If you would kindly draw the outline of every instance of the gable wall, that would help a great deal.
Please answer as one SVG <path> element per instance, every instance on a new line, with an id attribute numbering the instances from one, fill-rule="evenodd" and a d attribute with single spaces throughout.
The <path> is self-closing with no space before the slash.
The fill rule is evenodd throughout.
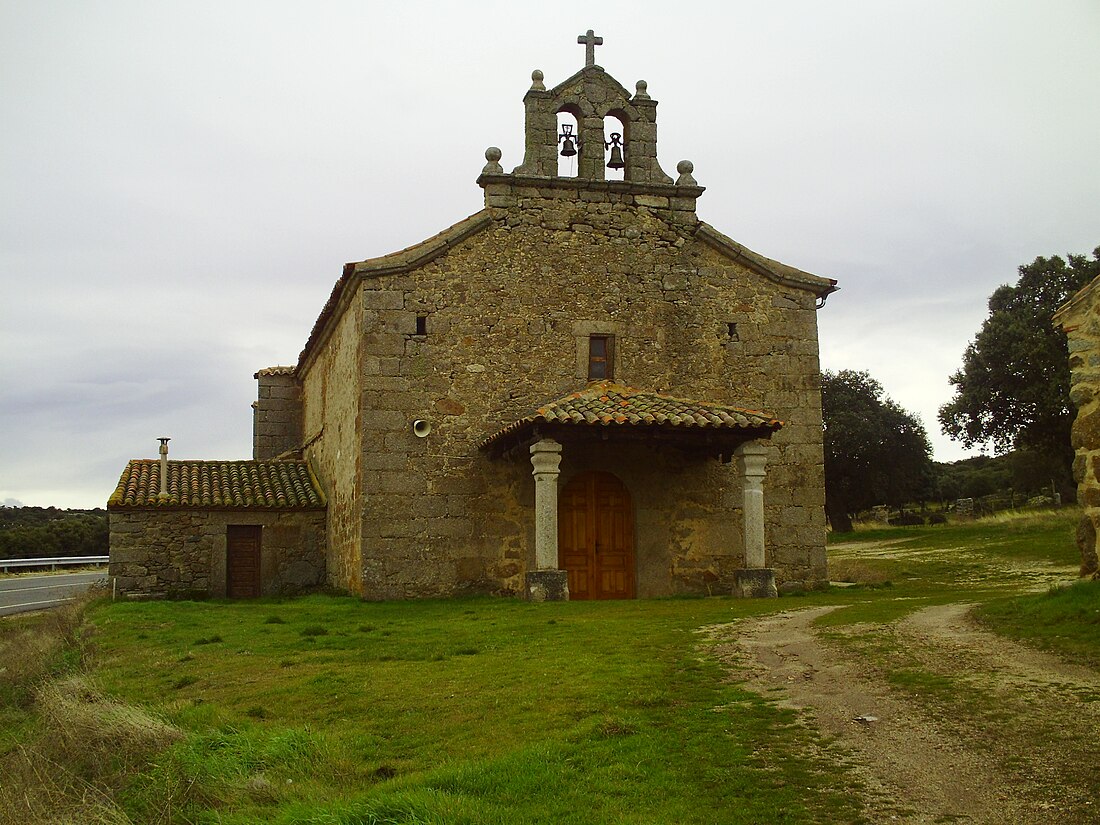
<path id="1" fill-rule="evenodd" d="M 767 538 L 779 578 L 817 581 L 825 578 L 820 404 L 814 295 L 778 285 L 731 262 L 692 237 L 695 215 L 669 209 L 669 199 L 609 193 L 517 190 L 513 198 L 495 198 L 492 227 L 412 273 L 365 278 L 361 286 L 363 337 L 363 593 L 373 598 L 443 594 L 469 589 L 520 591 L 523 572 L 533 565 L 533 485 L 528 458 L 491 460 L 475 446 L 480 439 L 546 401 L 586 386 L 577 372 L 578 339 L 588 332 L 611 331 L 616 337 L 616 380 L 636 387 L 765 410 L 787 425 L 774 437 L 766 486 Z M 739 483 L 732 465 L 700 461 L 686 474 L 682 457 L 625 450 L 573 452 L 566 446 L 561 483 L 583 468 L 622 472 L 636 502 L 639 537 L 639 567 L 654 571 L 639 595 L 699 590 L 712 580 L 722 583 L 741 561 Z M 411 422 L 429 418 L 435 428 L 426 440 L 412 435 Z M 427 315 L 427 336 L 414 335 L 419 313 Z M 738 342 L 727 341 L 727 323 L 738 323 Z"/>
<path id="2" fill-rule="evenodd" d="M 360 591 L 361 497 L 360 477 L 362 453 L 358 384 L 361 372 L 362 347 L 361 314 L 355 306 L 340 317 L 325 344 L 316 348 L 316 357 L 307 364 L 302 379 L 302 427 L 306 446 L 305 453 L 316 473 L 328 499 L 327 542 L 327 573 L 329 586 L 354 592 Z"/>

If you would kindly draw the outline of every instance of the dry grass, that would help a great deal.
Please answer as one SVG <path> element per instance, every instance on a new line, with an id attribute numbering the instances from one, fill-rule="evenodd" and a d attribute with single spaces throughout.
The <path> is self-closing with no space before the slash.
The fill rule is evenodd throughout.
<path id="1" fill-rule="evenodd" d="M 831 581 L 857 584 L 874 585 L 882 585 L 888 581 L 888 575 L 884 570 L 874 567 L 856 559 L 837 559 L 829 561 L 829 577 Z"/>
<path id="2" fill-rule="evenodd" d="M 6 720 L 24 730 L 17 743 L 0 748 L 0 825 L 9 823 L 25 825 L 116 825 L 133 822 L 112 800 L 112 794 L 130 774 L 182 735 L 177 729 L 135 707 L 106 698 L 83 673 L 83 661 L 88 642 L 88 629 L 82 618 L 94 595 L 60 609 L 6 623 L 0 630 L 0 687 L 8 704 Z"/>

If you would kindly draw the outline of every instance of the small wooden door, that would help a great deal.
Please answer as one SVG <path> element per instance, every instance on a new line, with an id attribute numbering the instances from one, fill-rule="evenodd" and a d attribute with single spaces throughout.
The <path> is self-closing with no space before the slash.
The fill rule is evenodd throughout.
<path id="1" fill-rule="evenodd" d="M 227 537 L 226 595 L 230 598 L 249 598 L 258 597 L 261 593 L 261 539 L 262 527 L 257 525 L 227 526 Z"/>
<path id="2" fill-rule="evenodd" d="M 633 516 L 629 493 L 618 478 L 607 472 L 588 472 L 575 477 L 565 486 L 559 497 L 559 568 L 568 571 L 568 586 L 571 599 L 620 599 L 633 598 L 635 594 Z"/>

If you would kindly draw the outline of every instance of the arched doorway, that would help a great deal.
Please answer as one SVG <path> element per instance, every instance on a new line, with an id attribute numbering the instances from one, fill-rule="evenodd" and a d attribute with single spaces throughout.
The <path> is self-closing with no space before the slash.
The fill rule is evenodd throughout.
<path id="1" fill-rule="evenodd" d="M 564 488 L 559 496 L 558 537 L 559 568 L 567 571 L 570 599 L 625 599 L 635 597 L 635 563 L 632 508 L 629 492 L 618 478 L 608 472 L 587 472 L 574 477 Z"/>

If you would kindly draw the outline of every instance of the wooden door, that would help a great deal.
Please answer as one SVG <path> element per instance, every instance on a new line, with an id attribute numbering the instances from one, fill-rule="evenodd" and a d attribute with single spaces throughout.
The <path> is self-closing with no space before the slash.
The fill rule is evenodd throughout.
<path id="1" fill-rule="evenodd" d="M 559 568 L 568 571 L 568 585 L 571 600 L 633 598 L 635 594 L 633 527 L 633 516 L 629 493 L 618 478 L 607 472 L 588 472 L 575 477 L 565 486 L 559 497 Z"/>
<path id="2" fill-rule="evenodd" d="M 227 526 L 227 537 L 226 595 L 230 598 L 249 598 L 258 597 L 261 593 L 261 539 L 262 527 L 257 525 Z"/>

